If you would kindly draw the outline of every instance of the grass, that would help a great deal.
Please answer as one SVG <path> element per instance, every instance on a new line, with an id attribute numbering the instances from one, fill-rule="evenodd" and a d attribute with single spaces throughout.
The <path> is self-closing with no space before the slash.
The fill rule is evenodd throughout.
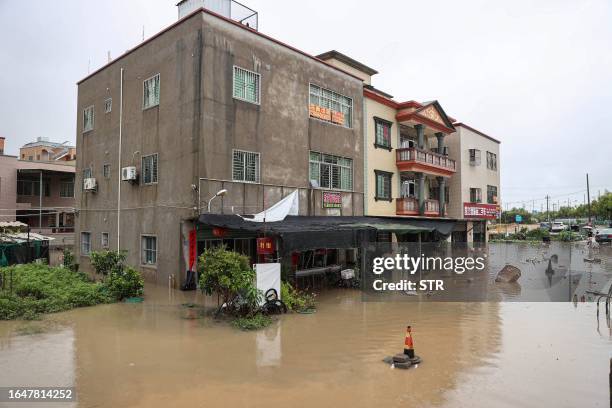
<path id="1" fill-rule="evenodd" d="M 270 317 L 259 313 L 249 317 L 238 317 L 232 320 L 232 325 L 237 328 L 244 331 L 258 330 L 266 327 L 270 325 L 274 320 Z"/>
<path id="2" fill-rule="evenodd" d="M 89 282 L 84 275 L 65 268 L 34 264 L 26 264 L 0 268 L 0 272 L 3 276 L 5 289 L 0 291 L 0 320 L 11 320 L 16 319 L 33 320 L 40 318 L 40 314 L 58 312 L 80 307 L 114 302 L 115 298 L 111 296 L 105 284 Z M 11 274 L 12 276 L 12 290 L 10 290 Z"/>

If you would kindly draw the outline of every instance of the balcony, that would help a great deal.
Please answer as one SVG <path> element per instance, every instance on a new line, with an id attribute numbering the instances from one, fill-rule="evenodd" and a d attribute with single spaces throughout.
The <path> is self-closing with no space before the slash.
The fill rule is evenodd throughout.
<path id="1" fill-rule="evenodd" d="M 408 148 L 402 148 L 396 149 L 396 162 L 397 166 L 400 171 L 405 171 L 420 172 L 445 177 L 453 175 L 456 171 L 456 165 L 455 161 L 442 154 L 413 147 Z"/>
<path id="2" fill-rule="evenodd" d="M 418 199 L 413 197 L 406 197 L 402 198 L 396 198 L 396 215 L 411 216 L 419 216 L 419 208 Z M 427 199 L 425 202 L 425 209 L 424 216 L 431 217 L 435 217 L 439 216 L 439 201 L 435 200 Z"/>

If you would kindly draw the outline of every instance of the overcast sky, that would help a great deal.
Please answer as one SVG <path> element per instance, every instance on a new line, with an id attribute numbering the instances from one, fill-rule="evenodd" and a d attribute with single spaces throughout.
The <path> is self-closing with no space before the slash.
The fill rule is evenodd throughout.
<path id="1" fill-rule="evenodd" d="M 438 100 L 449 115 L 502 141 L 500 162 L 502 175 L 501 196 L 503 202 L 539 209 L 547 193 L 566 204 L 568 199 L 583 201 L 585 174 L 589 171 L 593 195 L 605 188 L 612 189 L 612 3 L 608 0 L 496 0 L 399 1 L 317 0 L 302 1 L 278 0 L 243 0 L 245 4 L 259 11 L 259 30 L 314 55 L 334 48 L 378 70 L 373 85 L 395 96 L 397 100 Z M 20 145 L 44 135 L 54 141 L 75 141 L 77 81 L 106 62 L 108 50 L 113 58 L 142 41 L 143 25 L 146 38 L 177 20 L 176 0 L 29 0 L 0 0 L 0 135 L 7 138 L 7 154 L 16 154 Z"/>

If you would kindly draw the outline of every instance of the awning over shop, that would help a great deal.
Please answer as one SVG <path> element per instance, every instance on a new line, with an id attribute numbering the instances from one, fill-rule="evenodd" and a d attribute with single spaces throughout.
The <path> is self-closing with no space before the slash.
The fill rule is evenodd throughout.
<path id="1" fill-rule="evenodd" d="M 283 240 L 283 248 L 294 250 L 320 247 L 335 248 L 353 248 L 361 246 L 363 242 L 375 239 L 375 235 L 378 231 L 391 232 L 398 234 L 413 234 L 436 231 L 443 235 L 449 235 L 455 223 L 451 221 L 419 220 L 378 217 L 334 216 L 288 216 L 282 221 L 264 223 L 248 221 L 236 215 L 202 214 L 198 220 L 202 224 L 234 230 L 248 231 L 280 236 Z"/>

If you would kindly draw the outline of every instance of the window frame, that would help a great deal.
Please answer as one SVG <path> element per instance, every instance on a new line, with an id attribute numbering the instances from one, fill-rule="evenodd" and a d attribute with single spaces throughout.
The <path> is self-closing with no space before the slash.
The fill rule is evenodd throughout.
<path id="1" fill-rule="evenodd" d="M 470 203 L 482 203 L 482 189 L 480 188 L 474 187 L 470 187 Z M 475 193 L 476 197 L 475 200 L 472 195 L 472 192 L 473 190 L 476 194 Z"/>
<path id="2" fill-rule="evenodd" d="M 233 65 L 232 72 L 232 95 L 233 99 L 239 100 L 245 102 L 257 105 L 261 105 L 261 87 L 262 81 L 261 74 L 257 72 L 247 69 L 237 65 Z M 257 80 L 256 83 L 257 92 L 256 95 L 256 101 L 252 101 L 246 98 L 241 97 L 236 95 L 236 74 L 237 70 L 245 71 L 245 73 L 254 75 Z"/>
<path id="3" fill-rule="evenodd" d="M 70 179 L 66 178 L 61 178 L 59 182 L 59 194 L 60 198 L 74 198 L 75 196 L 75 178 Z M 65 195 L 63 194 L 63 190 L 65 185 L 70 185 L 71 187 L 72 193 L 71 197 L 70 195 Z"/>
<path id="4" fill-rule="evenodd" d="M 158 250 L 157 235 L 153 234 L 141 234 L 140 254 L 140 262 L 141 266 L 145 267 L 156 268 L 158 263 L 157 264 L 158 256 Z M 145 262 L 145 251 L 153 251 L 155 259 L 153 263 L 149 263 Z M 152 249 L 145 249 L 145 242 L 147 238 L 153 238 L 155 243 L 155 248 L 151 250 Z"/>
<path id="5" fill-rule="evenodd" d="M 83 128 L 82 133 L 86 133 L 94 130 L 95 124 L 95 104 L 94 106 L 93 104 L 88 106 L 83 109 Z M 91 110 L 91 126 L 90 128 L 86 128 L 86 123 L 85 116 L 87 111 L 88 111 Z"/>
<path id="6" fill-rule="evenodd" d="M 392 152 L 392 130 L 393 122 L 378 117 L 374 117 L 374 148 L 380 148 L 385 149 Z M 389 137 L 388 140 L 388 145 L 379 142 L 378 133 L 378 126 L 388 126 Z"/>
<path id="7" fill-rule="evenodd" d="M 473 148 L 474 149 L 468 149 L 469 153 L 469 164 L 473 166 L 480 166 L 481 164 L 481 151 L 482 150 Z M 474 161 L 472 158 L 472 152 L 474 152 Z"/>
<path id="8" fill-rule="evenodd" d="M 159 176 L 159 157 L 158 153 L 151 153 L 153 154 L 143 155 L 141 158 L 141 175 L 142 173 L 141 181 L 141 185 L 153 185 L 158 184 Z M 151 176 L 152 181 L 148 182 L 146 182 L 145 175 L 145 159 L 147 159 L 154 156 L 155 156 L 156 168 L 155 176 L 155 180 L 153 182 L 153 177 Z"/>
<path id="9" fill-rule="evenodd" d="M 110 246 L 110 234 L 107 232 L 101 232 L 101 248 L 106 249 L 108 249 Z"/>
<path id="10" fill-rule="evenodd" d="M 491 198 L 490 200 L 490 194 L 492 190 L 493 188 L 495 194 L 492 196 L 496 198 L 498 197 L 498 186 L 491 185 L 487 185 L 487 204 L 498 204 Z"/>
<path id="11" fill-rule="evenodd" d="M 89 257 L 92 251 L 91 238 L 91 231 L 81 231 L 80 238 L 79 246 L 80 250 L 80 255 L 83 256 Z M 83 239 L 84 235 L 88 235 L 88 248 L 87 252 L 84 252 L 83 247 Z"/>
<path id="12" fill-rule="evenodd" d="M 487 169 L 494 171 L 497 171 L 498 168 L 497 163 L 497 154 L 489 151 L 487 151 Z"/>
<path id="13" fill-rule="evenodd" d="M 245 183 L 254 184 L 261 184 L 261 153 L 239 149 L 232 149 L 231 169 L 232 179 L 233 182 Z M 247 158 L 249 154 L 256 155 L 257 159 L 256 172 L 256 181 L 246 180 L 247 170 Z M 235 168 L 235 157 L 236 153 L 244 154 L 243 171 L 244 179 L 242 180 L 235 178 L 234 170 Z"/>
<path id="14" fill-rule="evenodd" d="M 393 202 L 393 189 L 392 185 L 393 185 L 392 179 L 394 173 L 375 169 L 374 171 L 375 175 L 375 198 L 374 196 L 375 201 L 386 201 Z M 379 180 L 379 176 L 383 177 L 388 177 L 389 189 L 389 196 L 387 197 L 379 195 L 379 186 L 380 188 Z"/>
<path id="15" fill-rule="evenodd" d="M 316 83 L 309 82 L 308 93 L 308 104 L 307 108 L 308 112 L 308 117 L 311 119 L 317 120 L 324 123 L 330 124 L 348 129 L 353 129 L 354 109 L 355 104 L 353 98 L 332 90 L 316 84 Z M 331 107 L 328 108 L 320 104 L 320 100 L 323 96 L 323 91 L 331 93 L 333 98 L 334 94 L 335 96 L 348 99 L 350 102 L 350 120 L 348 126 L 345 124 L 339 124 L 334 122 L 321 119 L 314 117 L 310 115 L 310 105 L 315 105 L 324 108 L 332 110 Z M 318 96 L 319 100 L 319 104 L 313 104 L 312 99 L 313 94 L 312 89 L 313 86 L 319 89 L 320 93 Z M 336 102 L 341 103 L 341 102 L 332 100 L 332 102 Z M 326 100 L 330 98 L 325 97 Z"/>
<path id="16" fill-rule="evenodd" d="M 103 178 L 108 179 L 112 178 L 111 177 L 111 167 L 110 163 L 105 163 L 104 165 L 103 163 L 102 172 Z"/>
<path id="17" fill-rule="evenodd" d="M 309 150 L 308 157 L 308 175 L 309 183 L 311 179 L 311 164 L 318 164 L 318 179 L 316 180 L 319 185 L 317 189 L 325 190 L 354 192 L 354 160 L 351 158 L 330 154 L 312 150 Z M 322 178 L 322 166 L 330 166 L 329 173 L 329 187 L 324 187 L 321 182 Z M 328 163 L 323 160 L 323 156 L 328 156 L 336 160 L 341 159 L 350 161 L 350 167 L 348 166 L 336 163 Z M 349 171 L 349 175 L 350 189 L 342 188 L 342 169 Z M 339 171 L 339 183 L 340 187 L 337 188 L 333 187 L 333 167 L 338 167 Z M 310 157 L 313 153 L 319 155 L 319 160 L 314 160 Z"/>
<path id="18" fill-rule="evenodd" d="M 158 73 L 144 80 L 143 81 L 142 106 L 143 111 L 160 105 L 161 95 L 161 78 L 160 73 Z M 154 79 L 158 77 L 159 88 L 158 97 L 156 103 L 146 106 L 145 103 L 145 84 L 149 81 Z"/>
<path id="19" fill-rule="evenodd" d="M 106 98 L 104 102 L 104 113 L 107 114 L 107 113 L 111 113 L 112 109 L 112 97 L 108 97 L 110 98 Z"/>
<path id="20" fill-rule="evenodd" d="M 85 179 L 90 178 L 92 178 L 93 174 L 93 170 L 92 167 L 87 167 L 82 169 L 82 189 L 84 192 L 85 188 Z M 89 177 L 85 177 L 85 172 L 88 171 L 89 173 Z"/>

